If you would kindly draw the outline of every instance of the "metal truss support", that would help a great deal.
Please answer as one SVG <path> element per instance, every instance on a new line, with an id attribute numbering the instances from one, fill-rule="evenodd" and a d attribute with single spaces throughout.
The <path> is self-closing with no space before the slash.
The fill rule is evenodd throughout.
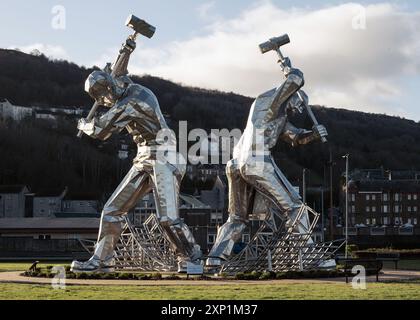
<path id="1" fill-rule="evenodd" d="M 314 243 L 311 238 L 315 227 L 319 218 L 319 214 L 306 205 L 302 205 L 292 225 L 286 225 L 284 216 L 278 210 L 269 207 L 269 214 L 247 246 L 238 254 L 225 262 L 220 271 L 221 273 L 234 274 L 240 272 L 265 271 L 269 270 L 275 272 L 305 270 L 317 269 L 325 261 L 333 258 L 334 254 L 342 245 L 339 241 L 324 243 Z M 307 233 L 299 233 L 295 231 L 304 219 L 308 220 L 306 226 Z"/>

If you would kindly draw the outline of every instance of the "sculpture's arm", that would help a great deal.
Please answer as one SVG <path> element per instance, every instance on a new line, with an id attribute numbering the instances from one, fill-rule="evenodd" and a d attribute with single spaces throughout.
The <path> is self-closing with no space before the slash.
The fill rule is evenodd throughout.
<path id="1" fill-rule="evenodd" d="M 123 45 L 119 52 L 119 54 L 113 66 L 112 67 L 112 74 L 114 77 L 118 77 L 129 74 L 128 73 L 128 65 L 131 54 L 132 54 L 136 47 L 136 44 L 134 40 L 129 37 Z"/>
<path id="2" fill-rule="evenodd" d="M 274 98 L 272 104 L 272 109 L 277 109 L 291 97 L 295 93 L 301 89 L 304 85 L 304 77 L 303 73 L 299 69 L 293 68 L 292 69 L 290 61 L 287 57 L 282 63 L 281 67 L 286 78 L 285 82 L 280 86 L 276 90 Z"/>
<path id="3" fill-rule="evenodd" d="M 308 130 L 301 128 L 297 128 L 289 122 L 287 122 L 280 138 L 284 141 L 288 143 L 293 146 L 302 145 L 308 144 L 314 141 L 319 140 L 323 137 L 329 136 L 325 127 L 321 125 L 315 126 L 312 130 Z"/>
<path id="4" fill-rule="evenodd" d="M 91 137 L 96 139 L 105 140 L 109 138 L 113 133 L 122 131 L 125 127 L 131 120 L 131 117 L 128 111 L 130 107 L 130 103 L 124 99 L 113 106 L 110 110 L 100 117 L 88 122 L 84 119 L 79 120 L 78 129 L 83 131 L 87 135 Z"/>

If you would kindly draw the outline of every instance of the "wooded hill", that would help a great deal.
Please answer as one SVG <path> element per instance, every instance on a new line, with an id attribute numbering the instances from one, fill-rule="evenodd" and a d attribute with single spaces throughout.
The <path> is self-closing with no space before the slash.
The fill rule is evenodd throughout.
<path id="1" fill-rule="evenodd" d="M 86 138 L 80 140 L 75 138 L 76 128 L 75 119 L 62 119 L 58 126 L 52 126 L 42 121 L 28 120 L 19 124 L 8 121 L 0 121 L 0 184 L 27 183 L 33 188 L 68 186 L 81 191 L 94 191 L 99 195 L 113 190 L 130 163 L 121 163 L 116 157 L 118 136 L 105 145 Z M 314 111 L 319 121 L 327 127 L 330 135 L 328 145 L 317 144 L 293 149 L 280 141 L 273 152 L 279 167 L 294 181 L 300 181 L 302 167 L 310 168 L 309 183 L 318 184 L 322 182 L 326 163 L 331 149 L 335 163 L 335 185 L 344 167 L 341 155 L 351 153 L 351 167 L 364 168 L 383 167 L 396 170 L 420 169 L 420 124 L 414 121 L 388 116 L 315 106 Z M 34 56 L 11 50 L 0 50 L 0 98 L 6 98 L 15 105 L 30 106 L 84 106 L 89 109 L 93 102 L 84 91 L 84 80 L 93 69 L 87 69 L 66 61 L 52 61 L 42 55 Z M 176 130 L 178 121 L 188 121 L 188 128 L 219 129 L 244 128 L 253 99 L 232 93 L 226 93 L 182 86 L 153 76 L 132 76 L 133 80 L 151 89 L 157 96 L 164 114 L 168 115 L 171 127 Z M 295 124 L 310 128 L 311 124 L 307 116 L 303 115 L 292 120 Z"/>

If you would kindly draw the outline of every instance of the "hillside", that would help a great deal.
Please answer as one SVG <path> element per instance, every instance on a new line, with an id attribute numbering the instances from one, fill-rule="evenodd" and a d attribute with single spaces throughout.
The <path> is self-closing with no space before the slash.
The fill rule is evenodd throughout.
<path id="1" fill-rule="evenodd" d="M 97 142 L 86 139 L 79 140 L 74 137 L 76 131 L 74 119 L 64 120 L 58 128 L 53 128 L 39 121 L 17 124 L 4 121 L 0 123 L 0 153 L 6 157 L 0 157 L 0 184 L 9 183 L 28 183 L 35 188 L 48 186 L 67 185 L 84 190 L 95 188 L 99 194 L 114 188 L 128 164 L 121 165 L 115 157 L 116 148 L 115 139 L 100 148 Z M 314 111 L 320 122 L 326 126 L 330 134 L 328 145 L 317 144 L 293 149 L 280 142 L 273 153 L 280 166 L 292 180 L 299 180 L 302 166 L 311 169 L 310 182 L 319 183 L 322 179 L 325 164 L 328 160 L 330 148 L 337 164 L 335 171 L 337 177 L 343 170 L 342 154 L 351 153 L 351 167 L 370 168 L 382 166 L 388 169 L 420 169 L 420 123 L 395 117 L 322 107 L 314 107 Z M 29 106 L 84 106 L 88 109 L 93 102 L 83 91 L 84 80 L 92 69 L 87 69 L 65 61 L 51 61 L 43 56 L 34 56 L 10 50 L 0 50 L 0 98 L 6 98 L 16 105 Z M 189 128 L 219 129 L 224 128 L 243 128 L 252 102 L 251 98 L 229 93 L 186 87 L 158 78 L 150 76 L 138 77 L 134 76 L 133 80 L 152 89 L 158 97 L 163 112 L 169 116 L 171 126 L 176 130 L 178 121 L 188 121 Z M 304 115 L 294 119 L 295 124 L 310 127 L 309 119 Z M 48 171 L 48 179 L 43 178 Z"/>

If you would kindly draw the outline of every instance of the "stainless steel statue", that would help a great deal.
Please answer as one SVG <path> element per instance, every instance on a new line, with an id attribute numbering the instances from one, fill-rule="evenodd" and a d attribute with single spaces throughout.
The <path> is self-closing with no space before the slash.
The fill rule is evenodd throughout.
<path id="1" fill-rule="evenodd" d="M 201 256 L 201 251 L 189 229 L 179 217 L 178 200 L 180 183 L 185 172 L 185 161 L 180 161 L 181 156 L 170 164 L 157 150 L 162 141 L 158 141 L 159 131 L 168 127 L 162 114 L 156 97 L 150 90 L 140 85 L 132 83 L 127 76 L 127 67 L 130 55 L 135 48 L 135 37 L 130 36 L 123 47 L 111 73 L 104 71 L 94 71 L 87 79 L 85 89 L 96 101 L 95 105 L 103 105 L 111 109 L 100 117 L 90 117 L 90 120 L 80 119 L 78 129 L 92 138 L 106 140 L 114 133 L 118 133 L 125 129 L 132 135 L 133 139 L 138 146 L 138 153 L 129 172 L 104 206 L 102 214 L 98 239 L 93 256 L 86 262 L 73 261 L 71 269 L 75 272 L 108 272 L 114 270 L 114 250 L 121 234 L 125 216 L 143 196 L 153 190 L 155 198 L 159 221 L 177 253 L 179 271 L 184 271 L 187 262 L 196 262 Z M 136 32 L 150 37 L 153 33 L 150 25 L 132 15 L 126 24 L 133 28 Z"/>
<path id="2" fill-rule="evenodd" d="M 260 95 L 252 105 L 246 129 L 234 150 L 233 158 L 227 165 L 226 169 L 229 185 L 229 220 L 219 229 L 216 241 L 207 260 L 207 266 L 218 266 L 230 257 L 235 243 L 240 239 L 245 228 L 248 217 L 254 207 L 253 198 L 256 192 L 260 193 L 263 199 L 282 211 L 286 221 L 286 227 L 295 225 L 294 229 L 287 232 L 306 234 L 310 223 L 307 214 L 303 215 L 296 225 L 295 220 L 300 209 L 303 204 L 299 195 L 275 163 L 270 153 L 270 149 L 276 145 L 278 139 L 285 141 L 293 146 L 302 145 L 321 139 L 326 142 L 327 132 L 324 126 L 318 125 L 308 105 L 308 97 L 301 89 L 304 84 L 304 77 L 301 71 L 292 67 L 289 59 L 283 57 L 279 47 L 291 41 L 286 34 L 285 36 L 274 38 L 260 46 L 262 53 L 274 50 L 279 54 L 279 62 L 286 79 L 279 87 L 271 90 Z M 296 112 L 302 112 L 304 108 L 308 109 L 310 115 L 314 121 L 314 126 L 311 131 L 297 128 L 289 121 L 289 116 Z M 258 151 L 262 151 L 262 156 L 258 158 Z"/>

